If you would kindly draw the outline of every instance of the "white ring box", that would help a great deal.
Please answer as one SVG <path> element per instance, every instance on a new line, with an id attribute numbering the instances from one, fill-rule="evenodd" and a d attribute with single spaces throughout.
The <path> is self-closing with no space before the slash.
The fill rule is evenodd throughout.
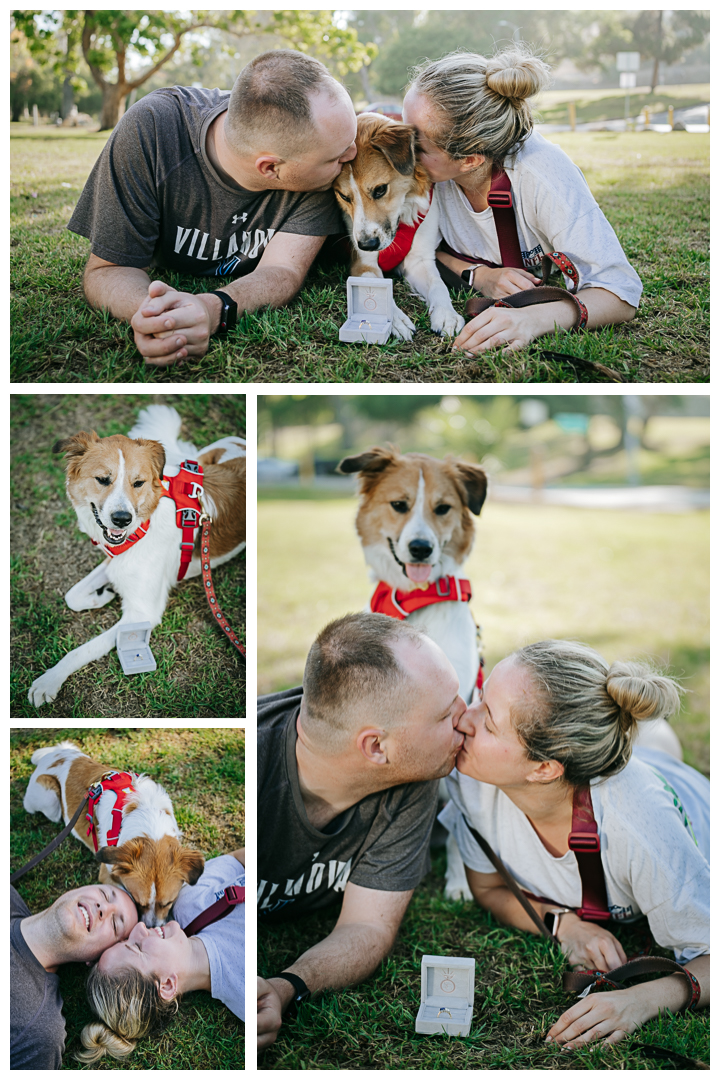
<path id="1" fill-rule="evenodd" d="M 468 1036 L 471 1027 L 474 1003 L 475 960 L 470 958 L 424 955 L 422 959 L 421 978 L 421 1005 L 417 1015 L 415 1028 L 416 1032 L 424 1034 L 443 1033 L 454 1036 Z"/>
<path id="2" fill-rule="evenodd" d="M 392 330 L 393 280 L 367 274 L 359 277 L 350 276 L 347 280 L 347 292 L 348 318 L 339 331 L 340 340 L 346 342 L 359 342 L 383 344 L 388 341 Z"/>
<path id="3" fill-rule="evenodd" d="M 127 675 L 147 672 L 156 670 L 157 665 L 149 645 L 151 622 L 124 623 L 118 633 L 116 648 L 123 671 Z"/>

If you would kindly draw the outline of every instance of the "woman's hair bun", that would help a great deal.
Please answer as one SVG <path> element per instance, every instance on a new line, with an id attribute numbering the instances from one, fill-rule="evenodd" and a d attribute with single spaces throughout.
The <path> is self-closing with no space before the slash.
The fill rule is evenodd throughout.
<path id="1" fill-rule="evenodd" d="M 636 721 L 665 718 L 679 710 L 682 689 L 673 678 L 655 672 L 647 665 L 637 662 L 615 662 L 609 667 L 606 683 L 607 692 L 624 714 Z"/>
<path id="2" fill-rule="evenodd" d="M 531 54 L 529 49 L 518 44 L 501 51 L 486 62 L 486 84 L 492 91 L 500 96 L 520 101 L 533 96 L 548 86 L 551 80 L 551 69 L 542 59 Z"/>

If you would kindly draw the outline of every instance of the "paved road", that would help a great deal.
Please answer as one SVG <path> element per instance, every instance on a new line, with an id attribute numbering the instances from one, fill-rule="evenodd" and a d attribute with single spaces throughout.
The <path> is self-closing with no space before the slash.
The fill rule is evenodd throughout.
<path id="1" fill-rule="evenodd" d="M 529 486 L 503 485 L 491 485 L 489 497 L 495 501 L 509 503 L 531 503 L 589 509 L 620 509 L 637 511 L 678 513 L 708 509 L 710 503 L 709 490 L 670 485 L 664 486 L 561 488 L 546 487 L 541 489 L 535 489 Z"/>

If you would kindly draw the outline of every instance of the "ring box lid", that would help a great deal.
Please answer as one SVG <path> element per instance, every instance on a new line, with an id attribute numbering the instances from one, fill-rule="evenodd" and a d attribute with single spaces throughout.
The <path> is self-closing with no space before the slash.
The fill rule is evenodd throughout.
<path id="1" fill-rule="evenodd" d="M 424 955 L 422 959 L 421 978 L 421 1000 L 423 1005 L 446 1006 L 453 1002 L 457 1005 L 472 1009 L 474 1004 L 474 989 L 475 959 L 469 958 Z"/>
<path id="2" fill-rule="evenodd" d="M 125 674 L 141 673 L 156 670 L 157 665 L 149 645 L 151 629 L 151 622 L 144 622 L 123 624 L 122 628 L 118 632 L 116 647 L 122 668 Z"/>

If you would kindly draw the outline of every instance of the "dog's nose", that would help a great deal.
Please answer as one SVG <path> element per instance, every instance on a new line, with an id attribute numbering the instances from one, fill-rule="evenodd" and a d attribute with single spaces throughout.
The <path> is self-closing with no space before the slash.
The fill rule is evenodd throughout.
<path id="1" fill-rule="evenodd" d="M 123 528 L 131 522 L 132 518 L 132 514 L 126 511 L 117 511 L 111 514 L 111 520 L 113 524 L 119 528 Z"/>
<path id="2" fill-rule="evenodd" d="M 410 554 L 413 561 L 421 563 L 426 562 L 432 553 L 433 549 L 433 545 L 423 540 L 415 540 L 409 543 L 408 548 Z"/>
<path id="3" fill-rule="evenodd" d="M 380 249 L 380 240 L 377 236 L 373 238 L 360 240 L 358 242 L 358 246 L 360 250 L 369 251 L 374 251 Z"/>

